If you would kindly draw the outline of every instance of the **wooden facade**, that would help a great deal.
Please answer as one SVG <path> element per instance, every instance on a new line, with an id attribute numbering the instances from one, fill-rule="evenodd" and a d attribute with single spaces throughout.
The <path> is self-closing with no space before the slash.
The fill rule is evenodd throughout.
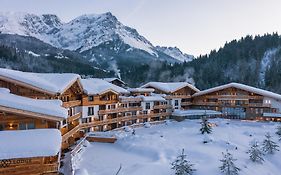
<path id="1" fill-rule="evenodd" d="M 58 158 L 59 160 L 59 156 L 55 156 L 39 157 L 19 158 L 11 159 L 6 159 L 0 160 L 0 175 L 58 175 L 59 163 Z"/>
<path id="2" fill-rule="evenodd" d="M 192 107 L 198 109 L 208 109 L 212 110 L 221 111 L 225 117 L 229 118 L 240 119 L 261 119 L 261 118 L 265 112 L 269 113 L 273 113 L 280 112 L 275 108 L 270 105 L 272 104 L 264 104 L 264 96 L 248 91 L 233 87 L 228 88 L 224 89 L 213 92 L 207 94 L 196 96 L 193 99 L 192 103 Z"/>

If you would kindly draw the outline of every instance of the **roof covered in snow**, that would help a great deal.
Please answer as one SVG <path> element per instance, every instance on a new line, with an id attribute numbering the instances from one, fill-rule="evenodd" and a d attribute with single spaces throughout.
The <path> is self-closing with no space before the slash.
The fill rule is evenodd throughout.
<path id="1" fill-rule="evenodd" d="M 104 80 L 111 83 L 112 82 L 116 80 L 124 84 L 127 84 L 125 82 L 118 78 L 103 78 Z"/>
<path id="2" fill-rule="evenodd" d="M 0 159 L 26 158 L 35 157 L 39 157 L 54 156 L 58 154 L 61 148 L 61 142 L 62 140 L 60 131 L 56 129 L 36 129 L 32 130 L 27 130 L 5 131 L 0 131 Z"/>
<path id="3" fill-rule="evenodd" d="M 222 113 L 218 111 L 210 110 L 199 110 L 193 109 L 195 110 L 191 109 L 193 110 L 176 110 L 171 114 L 174 116 L 196 116 L 211 115 L 221 115 Z"/>
<path id="4" fill-rule="evenodd" d="M 144 99 L 142 100 L 146 102 L 151 101 L 166 101 L 162 96 L 158 95 L 155 95 L 151 96 L 141 96 L 141 98 Z"/>
<path id="5" fill-rule="evenodd" d="M 254 93 L 264 96 L 276 99 L 281 100 L 281 95 L 265 90 L 261 89 L 246 85 L 238 83 L 231 83 L 227 84 L 219 86 L 205 90 L 198 92 L 192 95 L 194 96 L 198 96 L 207 94 L 221 90 L 229 88 L 235 88 L 243 90 Z"/>
<path id="6" fill-rule="evenodd" d="M 189 87 L 190 88 L 196 92 L 199 92 L 199 89 L 198 89 L 194 86 L 186 82 L 166 82 L 168 83 L 160 82 L 150 82 L 140 87 L 145 88 L 150 87 L 161 90 L 162 91 L 168 93 L 172 93 L 176 91 L 185 87 Z"/>
<path id="7" fill-rule="evenodd" d="M 90 95 L 102 94 L 107 92 L 109 91 L 113 91 L 119 94 L 128 94 L 129 92 L 125 89 L 108 82 L 102 79 L 94 78 L 90 78 L 88 79 L 83 79 L 81 80 L 84 91 L 86 93 Z"/>
<path id="8" fill-rule="evenodd" d="M 9 89 L 4 88 L 0 88 L 0 106 L 27 111 L 45 115 L 52 116 L 60 118 L 67 118 L 68 114 L 66 109 L 62 107 L 62 101 L 58 100 L 48 100 L 34 99 L 15 95 L 10 93 Z"/>
<path id="9" fill-rule="evenodd" d="M 78 79 L 81 77 L 77 74 L 67 73 L 59 74 L 61 73 L 37 73 L 25 72 L 13 70 L 8 69 L 0 68 L 0 79 L 6 79 L 16 81 L 22 84 L 28 85 L 45 92 L 47 92 L 51 94 L 62 93 L 71 85 Z"/>
<path id="10" fill-rule="evenodd" d="M 143 92 L 144 93 L 148 92 L 152 92 L 156 91 L 152 88 L 130 88 L 126 90 L 129 90 L 127 91 L 139 93 Z"/>

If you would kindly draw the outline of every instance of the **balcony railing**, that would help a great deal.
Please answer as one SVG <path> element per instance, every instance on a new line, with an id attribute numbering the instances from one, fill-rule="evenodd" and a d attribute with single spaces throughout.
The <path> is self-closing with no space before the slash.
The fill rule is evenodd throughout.
<path id="1" fill-rule="evenodd" d="M 77 113 L 67 118 L 68 121 L 71 122 L 80 118 L 81 116 L 81 112 Z"/>
<path id="2" fill-rule="evenodd" d="M 121 108 L 110 109 L 104 110 L 99 110 L 98 114 L 99 113 L 101 115 L 108 114 L 125 112 L 133 111 L 142 110 L 142 107 L 125 107 L 127 108 L 123 107 L 119 107 Z"/>
<path id="3" fill-rule="evenodd" d="M 63 102 L 63 107 L 67 108 L 76 106 L 80 106 L 81 104 L 81 100 L 75 100 L 73 101 Z"/>
<path id="4" fill-rule="evenodd" d="M 192 102 L 181 102 L 181 105 L 184 106 L 188 105 L 192 105 Z"/>
<path id="5" fill-rule="evenodd" d="M 166 105 L 157 105 L 153 106 L 153 109 L 163 109 L 172 108 L 172 105 L 164 104 Z"/>
<path id="6" fill-rule="evenodd" d="M 168 95 L 164 98 L 168 99 L 179 98 L 184 99 L 182 98 L 186 99 L 191 98 L 191 95 Z"/>

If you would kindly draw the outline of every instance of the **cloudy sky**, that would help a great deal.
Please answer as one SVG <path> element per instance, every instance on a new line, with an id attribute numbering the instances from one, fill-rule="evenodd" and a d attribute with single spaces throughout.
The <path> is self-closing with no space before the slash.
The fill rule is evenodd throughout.
<path id="1" fill-rule="evenodd" d="M 49 13 L 57 14 L 62 20 L 66 22 L 82 14 L 91 13 L 99 14 L 110 11 L 124 24 L 137 29 L 138 31 L 155 45 L 170 46 L 176 46 L 186 53 L 197 55 L 208 53 L 211 49 L 216 49 L 224 45 L 225 42 L 233 39 L 237 39 L 248 34 L 254 35 L 259 34 L 277 32 L 281 33 L 281 0 L 1 0 L 0 5 L 0 11 L 27 12 L 38 14 Z"/>

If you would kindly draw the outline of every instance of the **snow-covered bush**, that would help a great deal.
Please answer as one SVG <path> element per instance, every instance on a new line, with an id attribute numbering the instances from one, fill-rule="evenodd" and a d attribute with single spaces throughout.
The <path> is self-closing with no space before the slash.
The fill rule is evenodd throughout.
<path id="1" fill-rule="evenodd" d="M 208 121 L 207 117 L 205 116 L 203 117 L 202 118 L 201 126 L 200 130 L 201 134 L 208 133 L 206 134 L 210 134 L 212 132 L 212 128 L 209 122 Z"/>
<path id="2" fill-rule="evenodd" d="M 281 123 L 277 126 L 276 131 L 277 129 L 276 133 L 279 137 L 279 141 L 281 141 Z"/>
<path id="3" fill-rule="evenodd" d="M 250 146 L 251 146 L 250 150 L 247 151 L 248 155 L 249 153 L 250 160 L 253 160 L 251 161 L 261 163 L 265 160 L 263 158 L 264 154 L 261 149 L 257 141 L 253 141 Z"/>
<path id="4" fill-rule="evenodd" d="M 145 128 L 150 128 L 151 126 L 152 125 L 148 122 L 145 122 L 144 125 Z"/>
<path id="5" fill-rule="evenodd" d="M 262 149 L 264 152 L 265 153 L 269 154 L 273 154 L 277 151 L 279 151 L 278 147 L 279 147 L 272 139 L 272 135 L 271 137 L 270 133 L 266 133 L 265 138 L 262 145 Z"/>
<path id="6" fill-rule="evenodd" d="M 175 175 L 192 175 L 196 170 L 191 167 L 193 167 L 193 163 L 192 165 L 188 160 L 186 160 L 187 155 L 185 155 L 184 150 L 185 149 L 182 149 L 182 153 L 178 156 L 177 157 L 175 161 L 171 163 L 173 171 L 174 169 L 175 171 Z"/>
<path id="7" fill-rule="evenodd" d="M 238 175 L 240 170 L 234 163 L 237 159 L 234 159 L 232 155 L 233 154 L 230 154 L 227 150 L 225 155 L 225 153 L 221 153 L 223 154 L 223 159 L 219 160 L 222 162 L 222 166 L 219 167 L 219 168 L 223 174 L 228 175 Z"/>

